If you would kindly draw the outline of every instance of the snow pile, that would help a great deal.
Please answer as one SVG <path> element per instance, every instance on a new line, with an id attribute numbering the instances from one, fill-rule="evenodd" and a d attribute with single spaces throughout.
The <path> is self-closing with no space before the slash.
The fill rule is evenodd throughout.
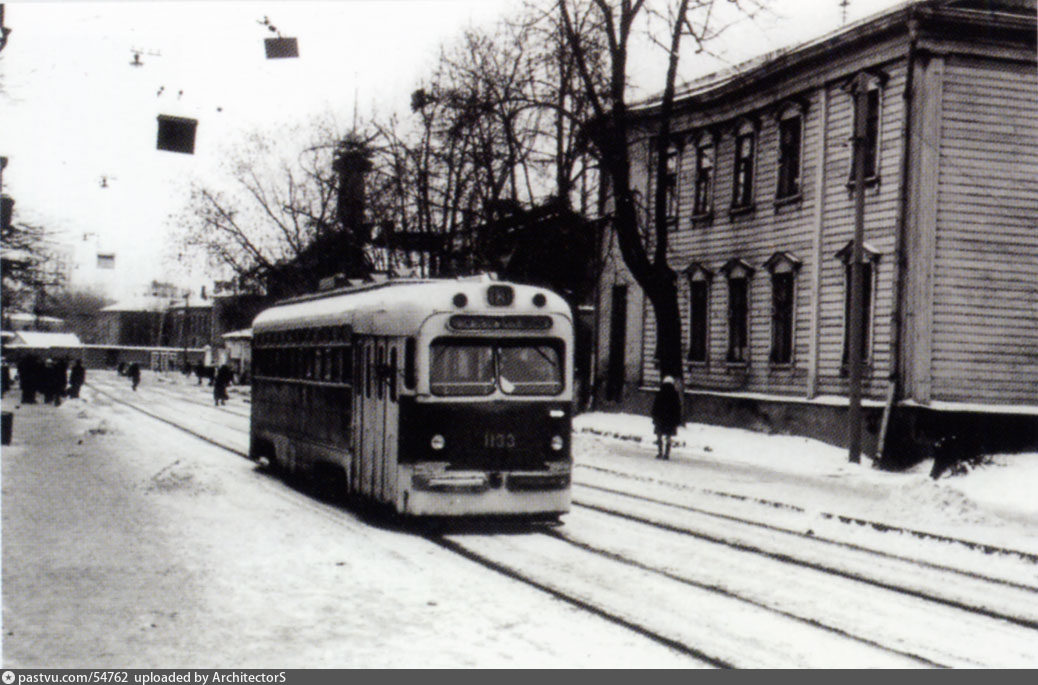
<path id="1" fill-rule="evenodd" d="M 872 459 L 863 454 L 861 464 L 849 464 L 846 449 L 801 436 L 771 435 L 747 430 L 689 423 L 680 427 L 674 443 L 674 460 L 709 460 L 759 472 L 764 482 L 776 473 L 786 476 L 788 484 L 800 480 L 816 484 L 817 494 L 797 503 L 809 509 L 834 511 L 833 493 L 839 488 L 839 497 L 846 497 L 846 502 L 838 502 L 841 513 L 847 512 L 855 495 L 861 496 L 852 503 L 861 514 L 907 525 L 928 526 L 981 525 L 997 528 L 1010 521 L 1038 530 L 1038 453 L 995 455 L 983 459 L 983 464 L 960 475 L 947 475 L 933 481 L 929 476 L 932 459 L 900 474 L 872 469 Z M 651 418 L 639 415 L 592 412 L 574 417 L 574 432 L 628 441 L 642 445 L 650 457 L 655 440 Z"/>

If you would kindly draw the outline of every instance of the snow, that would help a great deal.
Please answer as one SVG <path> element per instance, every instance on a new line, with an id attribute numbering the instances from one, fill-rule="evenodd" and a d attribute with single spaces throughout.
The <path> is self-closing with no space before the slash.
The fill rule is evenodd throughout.
<path id="1" fill-rule="evenodd" d="M 959 475 L 944 475 L 936 480 L 929 477 L 933 461 L 927 460 L 904 472 L 890 472 L 873 469 L 873 460 L 864 454 L 860 464 L 849 463 L 846 449 L 801 436 L 763 434 L 748 430 L 689 423 L 681 426 L 675 438 L 672 461 L 694 464 L 714 464 L 728 473 L 739 470 L 756 475 L 741 486 L 747 495 L 786 501 L 807 509 L 860 516 L 876 521 L 1017 548 L 1025 541 L 1038 551 L 1038 495 L 1038 453 L 988 455 L 983 464 Z M 650 458 L 655 449 L 652 421 L 646 416 L 618 413 L 590 412 L 575 417 L 574 432 L 639 445 Z M 708 488 L 699 470 L 693 485 Z M 795 491 L 773 487 L 776 481 L 795 487 Z"/>
<path id="2" fill-rule="evenodd" d="M 252 463 L 140 415 L 89 387 L 85 399 L 16 408 L 15 443 L 3 448 L 4 661 L 12 667 L 98 666 L 183 667 L 212 662 L 240 667 L 689 667 L 689 658 L 449 553 L 418 536 L 316 500 L 255 469 Z M 896 652 L 883 656 L 838 634 L 845 630 L 949 666 L 1036 666 L 1029 630 L 888 591 L 885 584 L 938 591 L 953 601 L 1038 617 L 1028 590 L 869 553 L 872 548 L 1034 587 L 1037 566 L 1010 555 L 985 555 L 960 545 L 842 523 L 824 514 L 839 514 L 1038 553 L 1038 454 L 997 455 L 964 475 L 931 479 L 927 462 L 901 474 L 848 463 L 845 450 L 811 439 L 691 423 L 680 427 L 670 461 L 656 461 L 651 419 L 643 416 L 592 412 L 574 419 L 575 497 L 610 508 L 620 499 L 631 515 L 701 531 L 698 537 L 682 536 L 575 506 L 559 534 L 667 572 L 666 578 L 639 566 L 589 557 L 555 539 L 530 535 L 454 535 L 451 540 L 491 558 L 530 570 L 545 585 L 589 599 L 607 611 L 741 666 L 906 666 Z M 89 371 L 87 381 L 118 399 L 141 402 L 157 413 L 187 423 L 212 440 L 242 450 L 249 419 L 249 388 L 233 386 L 227 406 L 211 407 L 211 388 L 188 376 L 147 372 L 137 393 L 113 372 Z M 688 510 L 595 490 L 596 485 L 687 506 Z M 769 526 L 736 526 L 734 518 L 764 521 Z M 867 575 L 881 581 L 865 587 L 852 579 Z M 774 610 L 806 619 L 784 622 Z M 784 563 L 787 555 L 807 562 L 800 567 Z M 3 408 L 15 408 L 15 393 L 8 393 Z M 838 570 L 835 578 L 816 571 L 822 567 Z"/>

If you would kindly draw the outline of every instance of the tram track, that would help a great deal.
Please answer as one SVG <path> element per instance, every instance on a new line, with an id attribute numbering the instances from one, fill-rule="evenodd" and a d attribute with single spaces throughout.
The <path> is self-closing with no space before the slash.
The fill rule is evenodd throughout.
<path id="1" fill-rule="evenodd" d="M 855 526 L 866 527 L 879 532 L 904 534 L 921 539 L 958 545 L 968 549 L 990 555 L 996 554 L 1016 557 L 1026 562 L 1038 565 L 1038 554 L 1017 549 L 941 534 L 906 527 L 859 517 L 822 511 L 815 514 L 822 519 Z M 577 468 L 593 471 L 624 479 L 725 499 L 746 502 L 774 509 L 784 510 L 807 515 L 807 510 L 797 505 L 775 500 L 670 482 L 647 476 L 589 464 L 577 464 Z M 700 513 L 711 514 L 709 510 L 696 508 Z"/>
<path id="2" fill-rule="evenodd" d="M 821 536 L 813 532 L 806 532 L 757 520 L 646 496 L 611 488 L 604 487 L 574 480 L 573 486 L 611 494 L 634 500 L 673 508 L 682 511 L 791 536 L 815 543 L 823 543 L 853 551 L 885 558 L 894 561 L 917 565 L 943 573 L 951 573 L 975 580 L 994 584 L 1038 594 L 1038 586 L 980 573 L 975 571 L 938 563 L 916 557 L 910 557 L 876 548 Z M 599 510 L 616 515 L 621 515 L 616 511 L 610 511 L 584 503 L 579 500 L 573 500 L 575 505 Z"/>
<path id="3" fill-rule="evenodd" d="M 632 619 L 631 614 L 525 570 L 525 563 L 511 563 L 453 536 L 439 534 L 425 536 L 431 543 L 603 619 L 611 622 L 706 665 L 723 668 L 743 666 L 732 654 L 673 635 L 670 631 L 651 626 L 651 622 Z M 949 662 L 938 655 L 928 655 L 887 645 L 871 637 L 854 634 L 852 630 L 775 606 L 713 583 L 701 582 L 645 562 L 631 555 L 626 556 L 554 529 L 537 529 L 538 533 L 587 554 L 702 592 L 712 593 L 730 602 L 741 604 L 863 646 L 922 667 L 939 667 L 951 665 L 976 665 L 967 660 Z M 1038 628 L 1038 622 L 895 586 L 867 577 L 769 550 L 672 525 L 577 498 L 573 504 L 580 509 L 642 526 L 727 547 L 738 552 L 760 555 L 774 561 L 903 594 L 915 600 L 939 603 L 949 608 L 1033 630 Z M 773 533 L 798 536 L 812 543 L 833 545 L 906 563 L 920 562 L 838 541 L 815 538 L 759 521 L 745 520 L 703 510 L 697 514 L 721 519 L 728 523 L 760 528 Z M 248 457 L 244 450 L 212 438 L 185 424 L 183 418 L 168 418 L 93 386 L 95 391 L 111 400 L 238 456 Z M 576 482 L 576 488 L 598 489 L 599 493 L 636 499 L 658 506 L 691 509 L 678 504 Z M 966 575 L 973 580 L 1000 583 L 1014 589 L 1034 591 L 1032 587 L 921 562 L 932 571 Z M 317 500 L 311 504 L 324 516 L 341 517 Z M 236 432 L 240 429 L 224 426 Z"/>
<path id="4" fill-rule="evenodd" d="M 611 517 L 654 529 L 692 538 L 703 542 L 726 547 L 739 552 L 765 557 L 776 562 L 870 586 L 934 604 L 939 604 L 968 614 L 1001 621 L 1034 631 L 1038 629 L 1038 618 L 961 601 L 938 592 L 930 592 L 905 582 L 890 581 L 826 564 L 812 559 L 798 558 L 797 553 L 779 551 L 704 532 L 685 525 L 677 525 L 574 499 L 574 506 Z M 1015 598 L 1022 603 L 1029 600 L 1032 612 L 1038 608 L 1031 588 L 1024 586 Z M 569 538 L 571 533 L 552 531 L 553 535 Z M 979 586 L 973 589 L 982 596 L 984 588 Z M 586 544 L 575 540 L 578 545 Z M 1038 632 L 1033 637 L 1038 638 Z"/>
<path id="5" fill-rule="evenodd" d="M 724 668 L 731 665 L 708 655 L 604 609 L 596 606 L 574 594 L 557 590 L 526 576 L 518 571 L 484 558 L 437 534 L 425 534 L 425 539 L 440 548 L 471 561 L 549 595 L 572 606 L 622 627 L 654 642 L 663 645 L 709 666 Z M 247 452 L 208 437 L 176 420 L 165 417 L 118 397 L 111 393 L 88 383 L 89 388 L 114 403 L 132 410 L 237 456 L 248 458 Z M 344 524 L 346 519 L 326 504 L 306 497 L 285 497 L 285 493 L 279 491 L 279 496 L 316 514 L 335 523 Z"/>

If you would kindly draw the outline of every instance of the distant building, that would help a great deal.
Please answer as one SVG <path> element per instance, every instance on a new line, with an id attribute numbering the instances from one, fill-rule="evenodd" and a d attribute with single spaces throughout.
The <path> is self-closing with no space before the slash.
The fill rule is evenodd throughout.
<path id="1" fill-rule="evenodd" d="M 164 321 L 169 302 L 166 298 L 146 297 L 135 297 L 115 303 L 104 308 L 98 313 L 98 344 L 122 346 L 158 346 L 162 344 Z"/>
<path id="2" fill-rule="evenodd" d="M 162 341 L 163 346 L 194 348 L 206 347 L 218 342 L 216 334 L 214 315 L 214 304 L 206 299 L 193 304 L 189 299 L 185 304 L 183 300 L 169 305 L 165 313 Z"/>
<path id="3" fill-rule="evenodd" d="M 2 316 L 3 329 L 7 331 L 21 331 L 26 330 L 48 332 L 67 332 L 69 328 L 65 320 L 55 317 L 39 315 L 23 312 L 4 312 Z"/>
<path id="4" fill-rule="evenodd" d="M 72 333 L 63 333 L 20 330 L 13 332 L 8 332 L 3 338 L 3 349 L 5 358 L 16 360 L 25 354 L 33 354 L 40 358 L 76 358 L 82 356 L 83 345 L 77 336 Z"/>
<path id="5" fill-rule="evenodd" d="M 866 84 L 864 303 L 866 449 L 874 449 L 884 426 L 895 451 L 924 455 L 940 436 L 955 433 L 1012 447 L 1038 444 L 1038 83 L 1035 0 L 925 0 L 900 6 L 811 42 L 690 84 L 676 98 L 668 154 L 669 264 L 678 272 L 687 406 L 692 420 L 812 435 L 838 443 L 846 439 L 850 243 L 854 224 L 851 136 L 855 120 L 850 83 L 864 73 Z M 645 408 L 657 383 L 654 313 L 620 258 L 614 236 L 606 247 L 607 264 L 598 294 L 597 371 L 601 398 L 613 406 Z M 632 109 L 639 122 L 629 144 L 633 182 L 643 198 L 652 198 L 657 101 Z"/>

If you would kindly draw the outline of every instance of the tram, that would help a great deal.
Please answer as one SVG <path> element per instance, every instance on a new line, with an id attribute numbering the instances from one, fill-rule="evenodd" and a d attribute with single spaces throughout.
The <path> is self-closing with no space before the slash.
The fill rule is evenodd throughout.
<path id="1" fill-rule="evenodd" d="M 260 313 L 253 322 L 253 376 L 249 456 L 283 472 L 313 478 L 322 489 L 365 497 L 412 516 L 465 516 L 498 515 L 555 518 L 568 511 L 570 503 L 574 333 L 572 313 L 564 299 L 543 288 L 482 278 L 390 281 L 287 300 Z"/>

